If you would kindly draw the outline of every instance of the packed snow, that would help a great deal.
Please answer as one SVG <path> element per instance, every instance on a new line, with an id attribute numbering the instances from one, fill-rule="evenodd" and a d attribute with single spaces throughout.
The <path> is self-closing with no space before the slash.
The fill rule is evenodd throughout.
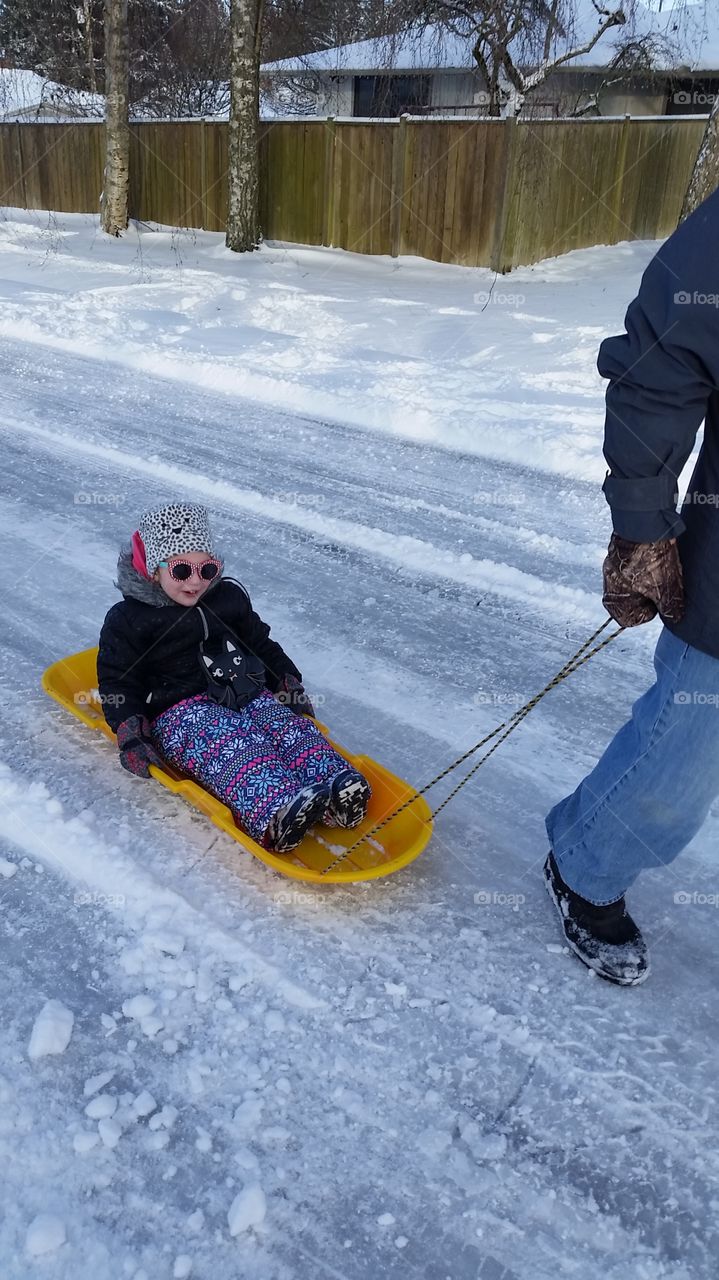
<path id="1" fill-rule="evenodd" d="M 236 1236 L 252 1228 L 259 1227 L 264 1221 L 266 1213 L 266 1197 L 261 1187 L 257 1183 L 245 1187 L 234 1199 L 228 1213 L 228 1223 L 231 1236 Z"/>
<path id="2" fill-rule="evenodd" d="M 95 219 L 6 210 L 0 223 L 2 514 L 5 572 L 0 659 L 0 892 L 4 943 L 0 979 L 4 1016 L 0 1066 L 0 1272 L 4 1280 L 162 1280 L 188 1276 L 221 1280 L 396 1280 L 714 1280 L 719 1255 L 717 1077 L 716 814 L 674 867 L 646 876 L 630 897 L 653 951 L 649 984 L 622 991 L 593 978 L 564 950 L 541 880 L 546 809 L 579 780 L 650 679 L 656 625 L 623 636 L 546 699 L 440 816 L 426 853 L 400 875 L 362 885 L 317 888 L 280 879 L 168 792 L 123 773 L 112 746 L 45 698 L 39 678 L 50 662 L 94 644 L 114 591 L 116 553 L 146 506 L 179 495 L 209 504 L 227 560 L 304 674 L 308 690 L 337 735 L 420 786 L 540 688 L 603 619 L 598 582 L 610 518 L 601 492 L 603 388 L 594 366 L 600 338 L 617 330 L 655 244 L 637 242 L 577 252 L 496 280 L 485 271 L 268 243 L 253 256 L 233 257 L 218 237 L 134 225 L 119 242 L 102 237 Z"/>
<path id="3" fill-rule="evenodd" d="M 53 1252 L 65 1243 L 66 1236 L 64 1223 L 54 1215 L 46 1214 L 38 1214 L 29 1226 L 26 1237 L 26 1250 L 29 1255 L 36 1257 Z"/>
<path id="4" fill-rule="evenodd" d="M 32 70 L 14 67 L 0 66 L 0 122 L 21 121 L 58 122 L 81 119 L 96 119 L 104 115 L 104 98 L 100 95 L 77 89 L 55 82 Z"/>
<path id="5" fill-rule="evenodd" d="M 43 1006 L 33 1024 L 27 1055 L 33 1060 L 52 1054 L 63 1054 L 67 1048 L 71 1037 L 74 1021 L 74 1014 L 58 1000 L 48 1000 Z"/>

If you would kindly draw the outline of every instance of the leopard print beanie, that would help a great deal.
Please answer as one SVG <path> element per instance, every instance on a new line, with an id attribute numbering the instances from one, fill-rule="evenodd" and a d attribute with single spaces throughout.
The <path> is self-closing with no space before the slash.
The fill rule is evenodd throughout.
<path id="1" fill-rule="evenodd" d="M 207 509 L 203 506 L 186 503 L 173 503 L 144 513 L 139 522 L 139 533 L 144 546 L 147 575 L 151 577 L 160 562 L 174 556 L 196 551 L 204 551 L 211 555 L 215 554 Z"/>

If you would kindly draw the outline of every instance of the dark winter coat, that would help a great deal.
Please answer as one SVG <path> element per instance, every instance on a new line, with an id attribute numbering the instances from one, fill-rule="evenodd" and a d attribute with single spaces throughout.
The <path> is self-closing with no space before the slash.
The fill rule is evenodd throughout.
<path id="1" fill-rule="evenodd" d="M 622 537 L 637 542 L 677 537 L 686 590 L 686 608 L 682 621 L 666 624 L 680 639 L 719 659 L 719 190 L 707 199 L 666 241 L 645 270 L 637 298 L 630 304 L 625 317 L 626 334 L 605 339 L 599 350 L 598 369 L 610 382 L 606 397 L 605 456 L 611 470 L 602 487 L 611 507 L 614 531 Z M 705 422 L 704 440 L 680 514 L 676 511 L 679 474 L 689 456 L 703 418 Z"/>
<path id="2" fill-rule="evenodd" d="M 106 720 L 113 730 L 131 715 L 146 715 L 150 720 L 177 702 L 204 691 L 208 687 L 198 659 L 202 641 L 208 654 L 219 649 L 223 636 L 229 635 L 248 651 L 258 656 L 266 668 L 266 686 L 274 693 L 285 675 L 302 676 L 278 643 L 270 639 L 270 627 L 253 611 L 248 593 L 238 582 L 222 577 L 211 584 L 193 607 L 173 603 L 158 584 L 146 580 L 133 567 L 129 553 L 122 553 L 118 566 L 118 586 L 125 598 L 110 609 L 101 630 L 97 667 L 99 691 Z"/>

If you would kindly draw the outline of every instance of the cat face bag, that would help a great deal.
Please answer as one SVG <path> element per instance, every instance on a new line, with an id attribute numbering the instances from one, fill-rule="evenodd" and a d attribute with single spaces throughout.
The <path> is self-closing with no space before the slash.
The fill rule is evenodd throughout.
<path id="1" fill-rule="evenodd" d="M 266 673 L 264 665 L 258 657 L 245 651 L 228 636 L 223 636 L 219 653 L 213 656 L 205 653 L 204 644 L 200 646 L 199 661 L 207 682 L 207 692 L 212 699 L 220 705 L 236 710 L 244 709 L 266 686 Z"/>

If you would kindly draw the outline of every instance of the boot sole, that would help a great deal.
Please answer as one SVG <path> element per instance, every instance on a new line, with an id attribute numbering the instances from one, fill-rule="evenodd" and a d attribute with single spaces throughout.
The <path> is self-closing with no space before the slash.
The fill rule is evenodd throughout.
<path id="1" fill-rule="evenodd" d="M 326 808 L 327 815 L 331 820 L 331 825 L 344 829 L 353 829 L 361 823 L 366 815 L 371 792 L 370 784 L 362 776 L 353 775 L 343 784 L 337 787 L 330 783 L 330 801 Z"/>
<path id="2" fill-rule="evenodd" d="M 309 797 L 283 828 L 279 837 L 271 846 L 272 850 L 279 853 L 290 852 L 299 845 L 309 829 L 322 819 L 327 806 L 327 790 L 319 791 L 313 796 Z"/>
<path id="3" fill-rule="evenodd" d="M 650 975 L 650 965 L 648 961 L 645 969 L 635 977 L 627 978 L 605 969 L 599 960 L 587 955 L 568 935 L 564 926 L 565 919 L 559 898 L 554 888 L 551 874 L 545 865 L 543 875 L 548 894 L 559 915 L 564 939 L 567 945 L 585 966 L 610 983 L 621 986 L 637 986 L 643 984 Z"/>

